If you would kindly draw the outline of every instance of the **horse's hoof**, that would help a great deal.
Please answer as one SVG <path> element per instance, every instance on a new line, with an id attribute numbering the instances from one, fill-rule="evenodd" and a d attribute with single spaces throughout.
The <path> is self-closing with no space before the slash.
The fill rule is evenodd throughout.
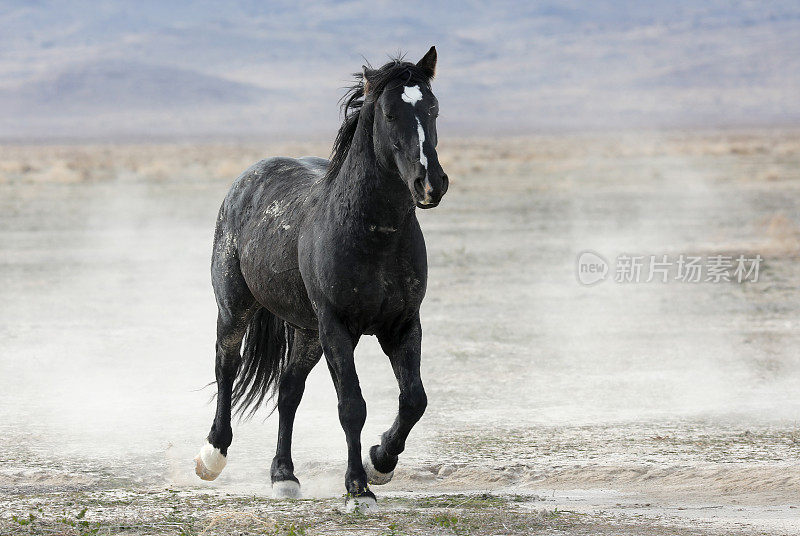
<path id="1" fill-rule="evenodd" d="M 377 510 L 377 503 L 375 497 L 371 495 L 367 495 L 356 497 L 348 496 L 345 505 L 345 511 L 348 513 L 366 513 Z"/>
<path id="2" fill-rule="evenodd" d="M 393 479 L 393 470 L 387 473 L 380 472 L 375 468 L 371 458 L 371 453 L 368 452 L 362 462 L 368 479 L 368 483 L 378 485 L 382 485 L 387 483 Z"/>
<path id="3" fill-rule="evenodd" d="M 272 495 L 274 499 L 297 499 L 301 498 L 301 492 L 300 485 L 297 481 L 291 480 L 283 480 L 281 481 L 276 481 L 272 483 Z"/>
<path id="4" fill-rule="evenodd" d="M 216 479 L 224 468 L 227 462 L 226 457 L 220 451 L 220 449 L 214 447 L 210 443 L 206 442 L 206 444 L 201 448 L 200 452 L 194 459 L 196 463 L 195 472 L 202 479 L 208 481 L 212 481 Z"/>

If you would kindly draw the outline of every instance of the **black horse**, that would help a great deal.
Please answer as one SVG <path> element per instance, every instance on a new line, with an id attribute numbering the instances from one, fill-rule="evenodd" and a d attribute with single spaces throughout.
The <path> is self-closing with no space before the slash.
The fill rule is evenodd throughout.
<path id="1" fill-rule="evenodd" d="M 420 376 L 421 327 L 418 313 L 426 290 L 427 270 L 426 246 L 414 209 L 436 207 L 449 185 L 436 153 L 438 103 L 430 88 L 438 56 L 433 46 L 416 65 L 396 58 L 377 70 L 365 67 L 343 100 L 344 121 L 338 132 L 330 161 L 315 157 L 264 159 L 245 171 L 233 184 L 220 209 L 215 232 L 211 275 L 218 307 L 216 355 L 217 409 L 207 441 L 196 458 L 196 473 L 205 480 L 214 480 L 225 466 L 228 448 L 232 442 L 231 409 L 255 411 L 277 387 L 279 419 L 277 450 L 270 469 L 274 496 L 299 497 L 300 489 L 291 458 L 292 426 L 308 375 L 324 353 L 337 394 L 339 418 L 347 439 L 348 461 L 345 479 L 348 509 L 371 507 L 376 500 L 367 485 L 388 483 L 411 430 L 426 409 L 427 399 Z M 400 389 L 398 417 L 362 461 L 360 436 L 367 414 L 354 364 L 353 350 L 363 334 L 375 334 L 392 365 Z"/>

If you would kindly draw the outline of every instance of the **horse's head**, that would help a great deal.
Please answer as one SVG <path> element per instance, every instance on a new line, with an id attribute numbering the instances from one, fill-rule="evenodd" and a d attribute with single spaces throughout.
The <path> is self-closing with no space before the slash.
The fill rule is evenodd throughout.
<path id="1" fill-rule="evenodd" d="M 364 94 L 370 97 L 370 91 L 375 90 L 374 101 L 373 140 L 376 157 L 381 168 L 399 176 L 407 185 L 417 206 L 424 209 L 436 207 L 448 189 L 448 177 L 440 165 L 436 151 L 437 141 L 436 121 L 438 114 L 438 102 L 431 89 L 430 82 L 435 73 L 437 58 L 436 47 L 432 47 L 417 64 L 395 62 L 391 69 L 387 70 L 388 65 L 374 71 L 364 66 Z"/>

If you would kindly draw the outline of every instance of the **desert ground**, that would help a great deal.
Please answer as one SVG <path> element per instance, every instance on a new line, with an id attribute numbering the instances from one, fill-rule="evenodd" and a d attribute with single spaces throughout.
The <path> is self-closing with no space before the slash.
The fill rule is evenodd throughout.
<path id="1" fill-rule="evenodd" d="M 430 275 L 423 316 L 423 375 L 429 399 L 428 412 L 412 434 L 391 484 L 375 488 L 379 512 L 343 514 L 344 439 L 336 414 L 336 398 L 324 365 L 312 373 L 296 420 L 294 458 L 305 499 L 272 501 L 268 471 L 275 444 L 276 417 L 266 411 L 236 425 L 227 468 L 212 484 L 196 479 L 193 460 L 211 424 L 215 308 L 208 269 L 216 211 L 231 181 L 255 160 L 272 155 L 327 155 L 328 144 L 223 143 L 0 146 L 0 534 L 282 534 L 492 534 L 681 535 L 800 534 L 800 164 L 800 132 L 788 130 L 638 132 L 458 140 L 442 134 L 438 153 L 452 185 L 439 208 L 418 214 L 428 245 Z M 757 281 L 683 282 L 671 271 L 667 282 L 603 282 L 587 287 L 576 278 L 576 258 L 588 249 L 612 261 L 622 255 L 763 257 Z M 374 338 L 363 338 L 357 350 L 357 364 L 369 413 L 362 440 L 367 448 L 393 420 L 398 386 Z"/>

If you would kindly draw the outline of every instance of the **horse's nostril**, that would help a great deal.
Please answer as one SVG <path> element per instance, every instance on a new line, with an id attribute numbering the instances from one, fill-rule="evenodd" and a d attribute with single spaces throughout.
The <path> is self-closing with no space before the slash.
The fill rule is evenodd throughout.
<path id="1" fill-rule="evenodd" d="M 443 172 L 442 177 L 442 196 L 446 193 L 449 186 L 449 178 L 447 174 Z"/>
<path id="2" fill-rule="evenodd" d="M 420 197 L 420 198 L 424 198 L 426 194 L 423 180 L 424 182 L 424 177 L 419 178 L 415 179 L 414 184 L 414 188 L 416 192 Z"/>

